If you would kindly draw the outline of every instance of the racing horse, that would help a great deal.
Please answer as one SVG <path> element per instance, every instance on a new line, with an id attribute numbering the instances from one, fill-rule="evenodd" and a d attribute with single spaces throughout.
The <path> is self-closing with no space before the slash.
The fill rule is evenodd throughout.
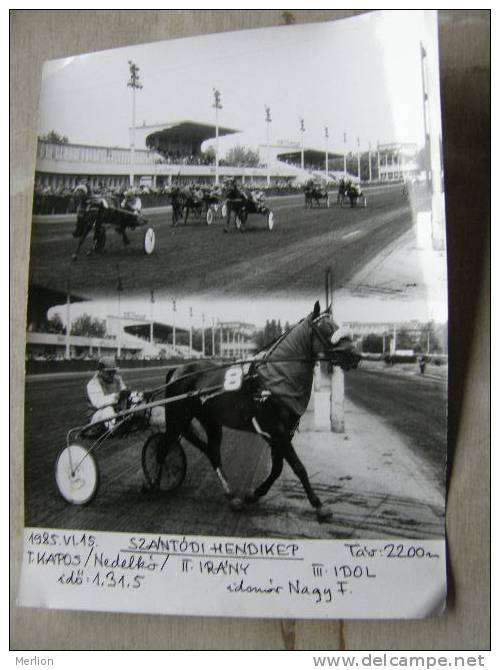
<path id="1" fill-rule="evenodd" d="M 327 187 L 314 181 L 310 181 L 306 183 L 304 190 L 305 198 L 305 208 L 312 208 L 315 203 L 318 208 L 320 205 L 320 201 L 324 199 L 327 209 L 330 205 L 329 194 Z"/>
<path id="2" fill-rule="evenodd" d="M 179 187 L 181 186 L 172 186 L 169 192 L 170 199 L 172 206 L 172 226 L 175 227 L 181 218 L 185 219 L 183 222 L 185 226 L 191 212 L 196 216 L 201 216 L 204 210 L 207 210 L 209 206 L 209 200 L 206 193 L 201 187 L 195 186 Z"/>
<path id="3" fill-rule="evenodd" d="M 75 192 L 75 201 L 77 208 L 77 222 L 72 236 L 79 239 L 76 251 L 72 255 L 72 260 L 76 260 L 83 244 L 91 231 L 93 231 L 93 250 L 97 252 L 104 251 L 106 240 L 105 224 L 113 225 L 115 230 L 122 238 L 124 246 L 128 246 L 130 241 L 126 231 L 147 224 L 141 213 L 141 200 L 131 191 L 125 192 L 123 201 L 113 194 L 98 195 L 83 191 L 78 186 Z"/>
<path id="4" fill-rule="evenodd" d="M 184 205 L 186 197 L 184 188 L 177 184 L 170 186 L 167 192 L 172 208 L 172 226 L 175 227 L 183 215 Z M 186 224 L 187 217 L 186 218 L 185 222 Z"/>
<path id="5" fill-rule="evenodd" d="M 300 481 L 320 521 L 330 520 L 331 514 L 313 490 L 305 468 L 292 445 L 292 439 L 310 399 L 315 362 L 319 359 L 323 359 L 346 370 L 356 368 L 360 358 L 353 345 L 352 337 L 337 327 L 331 317 L 331 307 L 321 314 L 318 301 L 312 312 L 247 363 L 237 363 L 231 367 L 207 360 L 190 362 L 175 369 L 167 374 L 166 398 L 187 394 L 187 399 L 165 405 L 166 432 L 162 448 L 165 452 L 182 436 L 206 455 L 217 475 L 227 498 L 234 509 L 240 509 L 246 504 L 254 503 L 267 493 L 282 471 L 284 460 L 288 463 Z M 267 478 L 243 499 L 237 497 L 224 474 L 221 461 L 222 426 L 259 434 L 269 445 L 271 452 L 271 470 Z M 202 439 L 193 426 L 193 418 L 200 423 L 206 434 L 206 440 Z M 162 457 L 159 452 L 156 456 L 161 477 Z M 210 394 L 199 393 L 207 389 L 217 389 Z"/>
<path id="6" fill-rule="evenodd" d="M 356 207 L 359 200 L 363 200 L 363 204 L 366 208 L 366 197 L 361 190 L 359 185 L 350 181 L 343 183 L 342 180 L 339 186 L 338 198 L 338 202 L 342 207 L 346 197 L 349 199 L 351 208 Z"/>

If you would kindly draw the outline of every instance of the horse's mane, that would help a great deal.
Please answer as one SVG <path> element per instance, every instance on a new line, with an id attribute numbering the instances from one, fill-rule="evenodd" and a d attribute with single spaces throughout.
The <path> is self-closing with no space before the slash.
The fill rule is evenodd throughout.
<path id="1" fill-rule="evenodd" d="M 283 341 L 288 337 L 288 335 L 307 319 L 308 319 L 310 315 L 302 318 L 296 323 L 291 326 L 280 335 L 260 349 L 254 354 L 253 358 L 260 359 L 268 355 Z"/>

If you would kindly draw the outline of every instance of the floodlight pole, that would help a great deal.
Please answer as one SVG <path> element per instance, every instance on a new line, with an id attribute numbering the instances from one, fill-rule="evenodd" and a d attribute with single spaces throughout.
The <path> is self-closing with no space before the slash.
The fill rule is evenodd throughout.
<path id="1" fill-rule="evenodd" d="M 212 316 L 211 322 L 212 320 L 212 357 L 216 356 L 215 355 L 215 320 Z"/>
<path id="2" fill-rule="evenodd" d="M 357 154 L 358 174 L 358 179 L 361 184 L 361 179 L 360 160 L 360 141 L 358 136 L 357 138 Z"/>
<path id="3" fill-rule="evenodd" d="M 346 149 L 347 137 L 345 131 L 343 135 L 344 147 L 344 157 L 343 155 L 344 161 L 344 180 L 346 179 L 347 173 L 346 151 Z"/>
<path id="4" fill-rule="evenodd" d="M 265 111 L 266 115 L 265 119 L 266 123 L 266 149 L 267 179 L 267 184 L 270 185 L 271 178 L 270 161 L 269 135 L 271 119 L 270 110 L 270 106 L 265 106 Z"/>
<path id="5" fill-rule="evenodd" d="M 222 109 L 222 105 L 220 103 L 220 91 L 214 88 L 213 91 L 214 97 L 214 101 L 213 108 L 215 108 L 216 139 L 215 162 L 215 182 L 217 186 L 219 183 L 219 122 L 218 113 L 219 109 Z"/>
<path id="6" fill-rule="evenodd" d="M 153 345 L 154 333 L 153 306 L 155 301 L 154 296 L 154 290 L 151 290 L 150 293 L 150 342 Z"/>
<path id="7" fill-rule="evenodd" d="M 70 305 L 70 301 L 71 279 L 70 270 L 69 272 L 67 282 L 66 308 L 66 324 L 65 347 L 65 359 L 68 360 L 70 359 L 70 334 L 71 328 Z"/>
<path id="8" fill-rule="evenodd" d="M 118 323 L 117 346 L 117 358 L 119 359 L 121 356 L 121 294 L 123 290 L 122 278 L 120 274 L 118 274 L 117 286 L 118 300 Z"/>
<path id="9" fill-rule="evenodd" d="M 130 186 L 134 186 L 135 158 L 135 137 L 136 115 L 136 90 L 144 88 L 143 87 L 139 80 L 139 67 L 131 61 L 128 61 L 130 73 L 130 78 L 127 84 L 132 90 L 132 115 L 131 150 L 131 155 L 130 178 L 129 176 Z"/>
<path id="10" fill-rule="evenodd" d="M 371 156 L 371 141 L 369 141 L 368 161 L 369 171 L 369 181 L 371 184 L 372 180 L 372 175 Z"/>
<path id="11" fill-rule="evenodd" d="M 421 76 L 422 93 L 423 113 L 424 133 L 425 141 L 424 156 L 427 188 L 430 186 L 430 144 L 430 134 L 428 114 L 429 95 L 428 94 L 428 83 L 426 75 L 426 61 L 427 55 L 426 50 L 422 42 L 420 42 L 420 54 Z"/>
<path id="12" fill-rule="evenodd" d="M 325 180 L 327 183 L 328 179 L 328 141 L 329 137 L 328 128 L 326 125 L 324 129 L 325 133 Z"/>
<path id="13" fill-rule="evenodd" d="M 205 316 L 206 315 L 202 314 L 202 352 L 204 358 L 205 356 Z"/>
<path id="14" fill-rule="evenodd" d="M 172 319 L 173 333 L 172 345 L 174 349 L 176 346 L 176 326 L 175 322 L 176 304 L 176 300 L 174 299 L 172 300 L 173 308 L 173 315 Z"/>
<path id="15" fill-rule="evenodd" d="M 190 318 L 189 325 L 189 356 L 191 359 L 192 355 L 193 341 L 192 322 L 192 318 L 193 314 L 191 306 L 189 309 L 189 320 Z"/>
<path id="16" fill-rule="evenodd" d="M 380 168 L 380 144 L 378 140 L 377 142 L 377 171 L 378 179 L 379 183 L 381 181 Z"/>
<path id="17" fill-rule="evenodd" d="M 301 141 L 301 169 L 304 170 L 304 147 L 303 138 L 305 130 L 304 119 L 300 117 L 300 121 Z"/>

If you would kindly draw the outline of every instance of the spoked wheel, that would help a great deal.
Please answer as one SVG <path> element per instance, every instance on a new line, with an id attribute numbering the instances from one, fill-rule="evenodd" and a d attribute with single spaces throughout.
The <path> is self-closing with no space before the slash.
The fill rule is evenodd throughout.
<path id="1" fill-rule="evenodd" d="M 60 494 L 67 502 L 77 505 L 84 505 L 90 502 L 94 497 L 97 492 L 99 481 L 98 467 L 94 458 L 85 448 L 80 445 L 75 444 L 64 448 L 58 455 L 55 466 L 55 477 L 57 486 Z"/>
<path id="2" fill-rule="evenodd" d="M 179 441 L 167 443 L 164 434 L 156 434 L 149 437 L 144 445 L 142 453 L 142 466 L 147 489 L 151 491 L 173 491 L 180 487 L 185 478 L 187 467 L 187 460 L 183 449 Z"/>
<path id="3" fill-rule="evenodd" d="M 223 203 L 221 207 L 221 216 L 224 220 L 226 218 L 227 214 L 227 204 L 225 203 Z"/>
<path id="4" fill-rule="evenodd" d="M 363 197 L 363 205 L 366 209 L 367 205 L 367 199 L 364 195 Z"/>
<path id="5" fill-rule="evenodd" d="M 155 243 L 156 239 L 154 229 L 151 227 L 149 227 L 145 230 L 143 244 L 144 251 L 147 255 L 151 255 L 155 248 Z"/>
<path id="6" fill-rule="evenodd" d="M 274 215 L 272 211 L 269 211 L 267 215 L 267 226 L 269 231 L 272 231 L 274 227 Z"/>
<path id="7" fill-rule="evenodd" d="M 329 208 L 330 206 L 330 200 L 329 196 L 327 196 L 326 201 L 326 207 Z"/>
<path id="8" fill-rule="evenodd" d="M 211 225 L 213 223 L 214 219 L 214 211 L 212 207 L 211 207 L 207 210 L 206 217 L 206 223 L 207 225 Z"/>

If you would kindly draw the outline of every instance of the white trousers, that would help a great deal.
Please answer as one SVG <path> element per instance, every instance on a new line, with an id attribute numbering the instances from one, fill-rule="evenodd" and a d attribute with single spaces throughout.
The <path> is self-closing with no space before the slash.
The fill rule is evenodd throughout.
<path id="1" fill-rule="evenodd" d="M 92 415 L 91 422 L 93 424 L 97 422 L 106 420 L 105 425 L 108 430 L 113 427 L 115 423 L 116 412 L 113 406 L 107 406 L 98 410 Z"/>

